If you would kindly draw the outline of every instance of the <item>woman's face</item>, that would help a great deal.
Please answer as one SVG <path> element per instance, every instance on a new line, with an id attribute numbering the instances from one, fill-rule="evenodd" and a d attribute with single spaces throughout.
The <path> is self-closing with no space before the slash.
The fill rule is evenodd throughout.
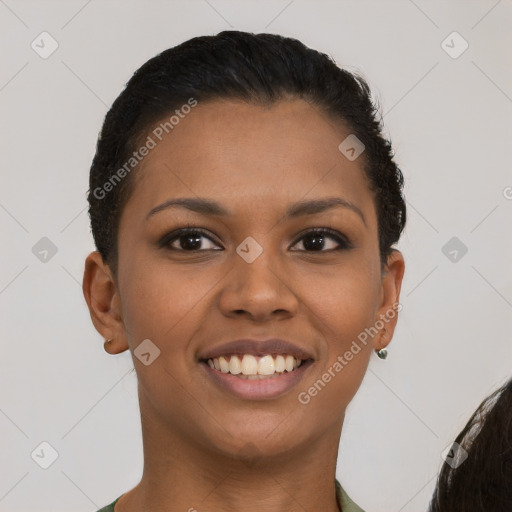
<path id="1" fill-rule="evenodd" d="M 200 103 L 160 141 L 152 135 L 157 144 L 137 167 L 137 184 L 121 216 L 119 231 L 118 287 L 114 292 L 113 309 L 97 325 L 105 337 L 114 338 L 115 353 L 130 348 L 138 378 L 141 407 L 159 426 L 197 445 L 235 455 L 251 442 L 261 454 L 277 455 L 341 429 L 345 409 L 362 382 L 372 349 L 384 347 L 390 341 L 397 316 L 392 306 L 397 303 L 404 266 L 401 254 L 396 251 L 388 262 L 387 273 L 381 274 L 376 209 L 363 169 L 363 157 L 349 160 L 337 147 L 351 133 L 328 119 L 303 100 L 281 101 L 269 108 L 233 101 Z M 307 362 L 292 372 L 282 371 L 270 378 L 245 378 L 211 368 L 202 358 L 224 354 L 228 365 L 233 354 L 273 355 L 258 363 L 261 373 L 276 364 L 280 370 L 292 348 L 278 345 L 264 348 L 249 344 L 223 349 L 221 345 L 244 338 L 259 341 L 277 337 L 291 343 Z M 197 212 L 182 206 L 158 207 L 169 201 L 184 198 L 207 201 L 226 213 L 199 208 Z M 389 311 L 394 311 L 392 319 L 375 336 L 361 334 Z M 335 198 L 341 201 L 326 208 L 311 206 L 289 215 L 298 205 Z M 173 237 L 166 236 L 189 225 L 204 231 Z M 310 233 L 313 228 L 329 228 L 333 233 Z M 250 372 L 255 360 L 246 357 L 246 371 Z"/>

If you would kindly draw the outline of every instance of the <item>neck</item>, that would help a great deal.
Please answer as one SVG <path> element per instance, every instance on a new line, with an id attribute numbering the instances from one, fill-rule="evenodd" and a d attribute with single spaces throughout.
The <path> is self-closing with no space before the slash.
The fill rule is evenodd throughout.
<path id="1" fill-rule="evenodd" d="M 140 401 L 144 447 L 144 470 L 140 483 L 116 503 L 115 512 L 133 512 L 143 510 L 174 512 L 200 512 L 208 510 L 227 512 L 254 512 L 264 510 L 268 512 L 302 512 L 306 510 L 321 510 L 327 512 L 338 512 L 335 485 L 336 462 L 343 418 L 315 441 L 274 456 L 264 455 L 251 443 L 246 444 L 236 455 L 225 454 L 194 442 L 185 434 L 170 430 L 146 402 Z"/>

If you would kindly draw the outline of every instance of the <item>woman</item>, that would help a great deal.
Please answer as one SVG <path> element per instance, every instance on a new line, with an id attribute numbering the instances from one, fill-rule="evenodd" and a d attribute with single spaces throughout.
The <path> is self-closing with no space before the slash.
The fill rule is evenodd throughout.
<path id="1" fill-rule="evenodd" d="M 393 160 L 391 145 L 385 138 L 365 81 L 337 67 L 329 57 L 304 46 L 300 41 L 275 35 L 232 31 L 191 39 L 154 57 L 137 70 L 106 116 L 90 172 L 89 211 L 96 248 L 86 259 L 83 288 L 94 325 L 104 338 L 107 353 L 131 352 L 137 376 L 144 450 L 144 470 L 140 483 L 102 510 L 120 512 L 151 511 L 360 511 L 335 478 L 339 442 L 346 408 L 361 384 L 373 350 L 383 357 L 395 329 L 404 265 L 403 255 L 392 246 L 398 241 L 406 220 L 402 173 Z"/>

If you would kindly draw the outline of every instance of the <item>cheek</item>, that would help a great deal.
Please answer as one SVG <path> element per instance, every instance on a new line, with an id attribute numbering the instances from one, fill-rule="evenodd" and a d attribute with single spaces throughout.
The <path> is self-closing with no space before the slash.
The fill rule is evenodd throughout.
<path id="1" fill-rule="evenodd" d="M 130 259 L 126 258 L 120 276 L 120 291 L 124 324 L 131 348 L 135 347 L 144 339 L 148 338 L 155 342 L 160 349 L 165 342 L 165 336 L 171 336 L 173 327 L 184 315 L 189 301 L 194 300 L 189 290 L 185 293 L 178 273 L 171 274 L 163 265 L 150 258 L 147 254 L 141 251 L 138 255 L 136 252 L 130 255 Z"/>
<path id="2" fill-rule="evenodd" d="M 373 321 L 374 303 L 375 297 L 368 286 L 354 288 L 347 286 L 331 290 L 321 298 L 315 311 L 317 315 L 316 319 L 322 336 L 326 342 L 322 346 L 317 369 L 307 383 L 301 389 L 298 398 L 301 404 L 311 404 L 312 417 L 322 418 L 321 423 L 325 425 L 338 421 L 340 411 L 344 411 L 353 398 L 361 384 L 367 369 L 372 348 L 371 339 L 364 343 L 361 335 Z"/>
<path id="3" fill-rule="evenodd" d="M 364 331 L 374 324 L 379 298 L 379 274 L 368 270 L 371 266 L 346 268 L 339 272 L 333 272 L 329 278 L 317 276 L 314 282 L 309 283 L 308 290 L 316 290 L 308 295 L 308 305 L 313 314 L 313 320 L 326 343 L 322 344 L 319 367 L 306 392 L 312 397 L 317 396 L 318 414 L 330 414 L 350 402 L 364 378 L 372 348 L 371 338 Z M 333 404 L 332 408 L 322 409 L 321 404 Z"/>
<path id="4" fill-rule="evenodd" d="M 325 321 L 331 331 L 333 338 L 330 338 L 330 352 L 339 351 L 344 351 L 350 345 L 352 340 L 356 340 L 361 333 L 374 322 L 377 302 L 378 297 L 375 291 L 366 283 L 359 286 L 340 288 L 332 291 L 330 295 L 325 297 L 323 301 L 323 306 L 325 313 Z"/>
<path id="5" fill-rule="evenodd" d="M 198 268 L 201 264 L 177 266 L 164 258 L 157 258 L 141 250 L 140 255 L 132 254 L 132 259 L 126 263 L 122 281 L 123 285 L 121 290 L 123 317 L 129 344 L 132 350 L 145 338 L 152 340 L 160 349 L 163 356 L 173 355 L 166 364 L 173 364 L 174 360 L 179 371 L 184 368 L 182 361 L 189 354 L 187 348 L 199 327 L 203 325 L 207 314 L 204 307 L 210 299 L 209 292 L 222 277 L 222 273 L 202 271 Z"/>
<path id="6" fill-rule="evenodd" d="M 183 407 L 183 390 L 192 387 L 189 362 L 184 360 L 189 354 L 188 347 L 198 328 L 204 321 L 205 312 L 201 310 L 201 301 L 213 283 L 208 286 L 200 286 L 190 278 L 189 272 L 172 269 L 169 262 L 133 256 L 133 260 L 125 267 L 123 285 L 121 292 L 123 316 L 126 334 L 137 372 L 139 385 L 147 398 L 157 410 L 169 412 L 179 410 Z M 151 340 L 160 350 L 158 357 L 149 365 L 145 365 L 137 359 L 135 349 L 145 339 Z"/>
<path id="7" fill-rule="evenodd" d="M 334 267 L 327 273 L 323 271 L 308 275 L 296 276 L 295 282 L 299 283 L 304 292 L 303 299 L 314 316 L 319 326 L 324 326 L 323 330 L 326 335 L 325 339 L 329 341 L 330 349 L 344 350 L 345 345 L 353 338 L 357 338 L 358 334 L 374 322 L 380 296 L 380 282 L 378 274 L 373 269 L 370 261 L 366 266 L 361 258 L 357 264 L 348 264 L 344 266 Z"/>
<path id="8" fill-rule="evenodd" d="M 326 373 L 325 379 L 334 383 L 331 387 L 335 393 L 341 393 L 344 402 L 348 403 L 359 386 L 366 370 L 372 346 L 370 338 L 365 340 L 365 329 L 373 324 L 374 296 L 363 289 L 358 289 L 357 294 L 350 290 L 340 291 L 331 295 L 328 302 L 324 302 L 325 314 L 322 320 L 325 324 L 325 338 L 328 342 L 325 348 L 325 353 L 321 355 L 321 364 L 319 370 L 322 375 Z"/>

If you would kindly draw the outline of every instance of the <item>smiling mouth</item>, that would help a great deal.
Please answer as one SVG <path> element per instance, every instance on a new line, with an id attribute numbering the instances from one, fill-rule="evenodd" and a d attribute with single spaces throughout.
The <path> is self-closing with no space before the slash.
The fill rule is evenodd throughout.
<path id="1" fill-rule="evenodd" d="M 265 379 L 276 378 L 296 371 L 299 367 L 312 359 L 302 360 L 286 354 L 268 354 L 261 357 L 250 354 L 234 354 L 227 356 L 223 356 L 201 360 L 202 363 L 206 364 L 211 368 L 221 373 L 230 374 L 238 377 L 242 379 Z"/>

